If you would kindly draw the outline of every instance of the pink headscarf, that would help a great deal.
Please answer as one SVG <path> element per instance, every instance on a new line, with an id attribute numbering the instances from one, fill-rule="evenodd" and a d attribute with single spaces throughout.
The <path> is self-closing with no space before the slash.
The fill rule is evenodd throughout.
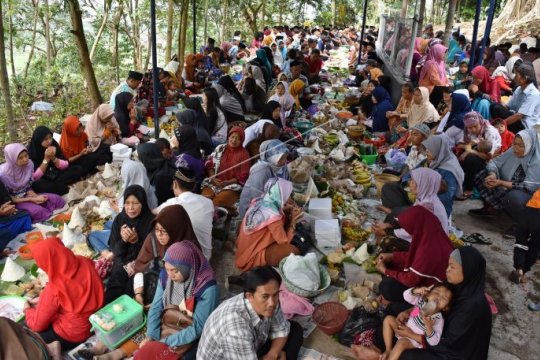
<path id="1" fill-rule="evenodd" d="M 10 192 L 15 192 L 27 186 L 32 176 L 34 169 L 33 161 L 28 161 L 27 165 L 23 167 L 16 165 L 17 159 L 21 152 L 27 151 L 26 147 L 19 143 L 5 145 L 4 154 L 6 161 L 4 164 L 0 165 L 0 179 Z"/>
<path id="2" fill-rule="evenodd" d="M 481 114 L 475 111 L 471 111 L 464 115 L 464 123 L 465 127 L 464 132 L 464 143 L 469 144 L 471 141 L 471 135 L 468 130 L 468 126 L 480 125 L 480 132 L 475 136 L 478 138 L 483 138 L 485 134 L 487 128 L 489 124 L 489 122 L 483 118 Z"/>
<path id="3" fill-rule="evenodd" d="M 285 92 L 281 97 L 276 94 L 270 97 L 268 101 L 273 101 L 271 100 L 277 101 L 280 105 L 281 109 L 280 116 L 283 126 L 285 126 L 286 118 L 290 115 L 290 111 L 291 111 L 295 103 L 294 97 L 290 94 L 289 89 L 289 84 L 285 81 L 281 81 L 277 84 L 281 83 L 285 87 Z"/>
<path id="4" fill-rule="evenodd" d="M 417 186 L 417 191 L 415 204 L 423 207 L 430 211 L 438 218 L 445 233 L 448 234 L 448 218 L 444 206 L 437 195 L 441 184 L 442 176 L 436 171 L 429 168 L 418 168 L 411 171 L 411 176 Z"/>
<path id="5" fill-rule="evenodd" d="M 420 79 L 424 78 L 426 74 L 425 73 L 429 67 L 428 65 L 433 64 L 435 65 L 438 71 L 439 77 L 442 82 L 446 84 L 449 82 L 446 75 L 445 60 L 445 56 L 447 49 L 447 47 L 439 43 L 436 43 L 428 48 L 426 56 L 426 61 L 421 71 L 420 75 Z"/>

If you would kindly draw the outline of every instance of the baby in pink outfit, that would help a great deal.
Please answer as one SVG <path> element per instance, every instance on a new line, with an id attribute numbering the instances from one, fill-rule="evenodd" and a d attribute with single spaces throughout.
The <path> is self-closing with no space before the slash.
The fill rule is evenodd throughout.
<path id="1" fill-rule="evenodd" d="M 383 334 L 386 350 L 380 357 L 380 360 L 398 360 L 404 350 L 416 348 L 423 348 L 423 343 L 428 343 L 431 347 L 437 345 L 440 340 L 444 326 L 444 320 L 441 312 L 447 311 L 452 300 L 453 294 L 449 286 L 443 283 L 439 283 L 428 288 L 412 288 L 405 291 L 403 296 L 405 300 L 415 306 L 410 312 L 406 325 L 402 322 L 406 320 L 391 316 L 386 316 L 383 325 Z M 397 343 L 393 346 L 394 336 L 398 339 Z"/>

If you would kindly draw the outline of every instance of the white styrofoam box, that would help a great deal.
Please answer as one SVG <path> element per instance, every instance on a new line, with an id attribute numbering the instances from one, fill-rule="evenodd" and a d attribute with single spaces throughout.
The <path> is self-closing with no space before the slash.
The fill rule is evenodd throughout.
<path id="1" fill-rule="evenodd" d="M 319 248 L 336 248 L 341 245 L 341 237 L 339 221 L 338 219 L 330 219 L 328 220 L 315 220 L 315 227 L 314 232 L 316 243 Z"/>
<path id="2" fill-rule="evenodd" d="M 310 215 L 315 217 L 319 219 L 332 219 L 332 202 L 331 198 L 314 198 L 309 201 L 309 205 L 308 210 Z"/>
<path id="3" fill-rule="evenodd" d="M 130 152 L 131 149 L 126 145 L 121 143 L 118 143 L 111 146 L 110 149 L 112 153 L 122 154 L 123 153 Z"/>

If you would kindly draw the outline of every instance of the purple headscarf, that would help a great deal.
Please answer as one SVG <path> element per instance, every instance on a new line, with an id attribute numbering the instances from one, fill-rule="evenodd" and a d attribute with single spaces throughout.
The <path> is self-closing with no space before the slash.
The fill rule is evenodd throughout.
<path id="1" fill-rule="evenodd" d="M 4 185 L 12 192 L 19 190 L 27 186 L 33 174 L 34 168 L 32 161 L 28 161 L 27 165 L 23 167 L 16 165 L 17 159 L 20 153 L 28 150 L 25 146 L 19 143 L 5 145 L 4 154 L 6 161 L 4 164 L 0 165 L 0 178 Z"/>

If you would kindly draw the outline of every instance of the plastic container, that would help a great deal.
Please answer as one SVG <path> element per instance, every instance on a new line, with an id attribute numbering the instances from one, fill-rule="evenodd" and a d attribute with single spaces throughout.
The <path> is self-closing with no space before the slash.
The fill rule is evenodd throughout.
<path id="1" fill-rule="evenodd" d="M 308 210 L 309 214 L 319 219 L 332 219 L 332 202 L 331 198 L 315 198 L 310 200 Z"/>
<path id="2" fill-rule="evenodd" d="M 302 135 L 309 133 L 313 128 L 315 126 L 309 121 L 297 121 L 292 123 L 293 127 L 297 129 Z"/>
<path id="3" fill-rule="evenodd" d="M 378 157 L 378 154 L 373 154 L 375 155 L 361 155 L 362 162 L 368 165 L 374 165 Z"/>
<path id="4" fill-rule="evenodd" d="M 336 302 L 326 302 L 316 307 L 312 315 L 312 318 L 315 324 L 327 335 L 331 336 L 341 331 L 345 325 L 349 315 L 349 313 L 346 307 L 340 303 Z"/>
<path id="5" fill-rule="evenodd" d="M 367 144 L 372 144 L 377 148 L 385 144 L 386 141 L 384 136 L 380 136 L 377 138 L 366 139 L 364 142 Z"/>
<path id="6" fill-rule="evenodd" d="M 89 320 L 100 340 L 111 350 L 115 349 L 121 344 L 142 328 L 145 324 L 146 320 L 143 314 L 143 307 L 130 297 L 126 295 L 122 295 L 117 299 L 98 311 L 94 315 L 105 317 L 110 316 L 111 320 L 115 322 L 115 326 L 108 331 L 104 330 L 101 326 L 96 323 L 92 317 Z M 113 307 L 117 304 L 122 305 L 123 311 L 121 312 L 114 312 Z"/>
<path id="7" fill-rule="evenodd" d="M 363 135 L 365 130 L 365 127 L 361 125 L 351 125 L 347 127 L 348 131 L 348 135 L 350 139 L 356 140 L 360 139 Z"/>
<path id="8" fill-rule="evenodd" d="M 335 249 L 341 245 L 341 228 L 338 219 L 332 219 L 330 220 L 316 220 L 314 226 L 314 230 L 315 240 L 318 248 L 321 249 L 327 248 L 330 249 Z"/>

